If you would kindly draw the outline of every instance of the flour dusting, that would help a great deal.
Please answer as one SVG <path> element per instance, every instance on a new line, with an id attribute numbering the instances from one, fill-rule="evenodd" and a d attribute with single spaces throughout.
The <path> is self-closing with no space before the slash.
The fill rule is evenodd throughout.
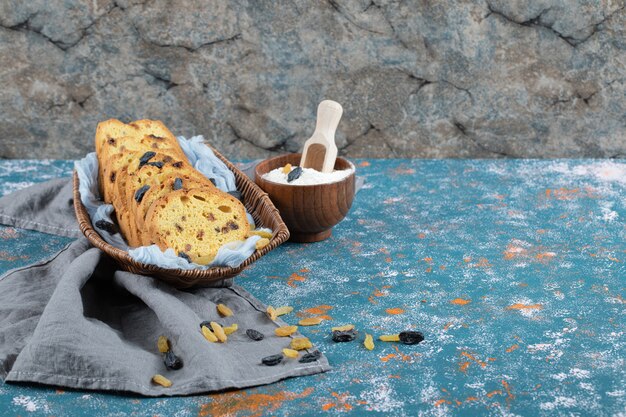
<path id="1" fill-rule="evenodd" d="M 302 173 L 300 177 L 290 182 L 287 181 L 288 175 L 283 170 L 283 168 L 277 168 L 263 175 L 263 179 L 276 183 L 290 185 L 311 185 L 332 183 L 337 182 L 349 176 L 354 171 L 353 169 L 341 170 L 336 170 L 329 173 L 325 173 L 309 168 L 302 168 Z"/>

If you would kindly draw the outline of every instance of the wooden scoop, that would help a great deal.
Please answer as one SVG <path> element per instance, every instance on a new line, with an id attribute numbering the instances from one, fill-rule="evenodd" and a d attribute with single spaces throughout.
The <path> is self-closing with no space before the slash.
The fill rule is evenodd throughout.
<path id="1" fill-rule="evenodd" d="M 330 100 L 324 100 L 319 104 L 317 112 L 317 120 L 315 132 L 305 143 L 300 163 L 301 167 L 314 169 L 318 171 L 327 173 L 333 171 L 338 151 L 335 142 L 335 133 L 343 111 L 342 106 L 337 102 Z"/>

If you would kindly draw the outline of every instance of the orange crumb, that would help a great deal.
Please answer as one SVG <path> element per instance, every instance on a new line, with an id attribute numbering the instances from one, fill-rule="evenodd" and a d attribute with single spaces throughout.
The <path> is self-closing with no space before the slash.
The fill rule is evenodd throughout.
<path id="1" fill-rule="evenodd" d="M 456 299 L 451 300 L 450 303 L 456 305 L 466 305 L 472 302 L 471 301 L 470 299 L 454 298 Z"/>
<path id="2" fill-rule="evenodd" d="M 505 350 L 507 351 L 505 352 L 509 353 L 519 348 L 519 345 L 518 344 L 514 344 Z"/>
<path id="3" fill-rule="evenodd" d="M 535 304 L 529 305 L 518 303 L 516 303 L 506 307 L 507 310 L 516 310 L 537 309 L 541 309 L 544 307 L 540 304 Z"/>
<path id="4" fill-rule="evenodd" d="M 392 315 L 397 315 L 401 314 L 405 312 L 406 311 L 400 308 L 389 308 L 385 310 L 387 314 Z"/>

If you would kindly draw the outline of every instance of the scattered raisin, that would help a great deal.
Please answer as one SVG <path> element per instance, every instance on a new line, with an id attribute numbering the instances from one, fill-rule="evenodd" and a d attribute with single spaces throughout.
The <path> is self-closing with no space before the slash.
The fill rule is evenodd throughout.
<path id="1" fill-rule="evenodd" d="M 285 347 L 282 351 L 284 356 L 291 358 L 297 358 L 299 354 L 298 351 L 292 349 L 286 348 Z"/>
<path id="2" fill-rule="evenodd" d="M 178 232 L 183 232 L 183 230 L 184 230 L 182 226 L 181 226 L 177 223 L 174 224 L 174 225 Z"/>
<path id="3" fill-rule="evenodd" d="M 96 227 L 109 233 L 109 234 L 113 234 L 118 233 L 119 230 L 115 224 L 105 220 L 99 220 L 94 223 Z"/>
<path id="4" fill-rule="evenodd" d="M 146 164 L 147 164 L 149 160 L 153 158 L 156 154 L 156 152 L 151 151 L 147 151 L 149 152 L 146 152 L 140 157 L 139 162 L 139 167 L 141 167 Z"/>
<path id="5" fill-rule="evenodd" d="M 224 317 L 228 317 L 233 315 L 233 313 L 231 309 L 225 305 L 220 303 L 216 307 L 219 314 Z"/>
<path id="6" fill-rule="evenodd" d="M 172 382 L 170 380 L 163 376 L 159 374 L 152 376 L 152 382 L 167 388 L 172 386 Z"/>
<path id="7" fill-rule="evenodd" d="M 308 363 L 316 361 L 321 357 L 321 353 L 318 349 L 314 351 L 306 354 L 301 357 L 299 361 L 301 363 Z"/>
<path id="8" fill-rule="evenodd" d="M 275 334 L 280 337 L 284 337 L 289 336 L 293 334 L 298 330 L 298 326 L 282 326 L 275 329 Z"/>
<path id="9" fill-rule="evenodd" d="M 234 191 L 229 191 L 228 194 L 229 194 L 235 198 L 240 201 L 242 201 L 242 196 L 241 192 L 240 192 L 236 190 Z"/>
<path id="10" fill-rule="evenodd" d="M 209 180 L 215 187 L 216 185 L 216 180 L 213 178 L 209 178 Z"/>
<path id="11" fill-rule="evenodd" d="M 246 331 L 246 335 L 253 340 L 258 341 L 262 340 L 264 339 L 264 335 L 258 331 L 257 331 L 253 329 L 247 329 Z"/>
<path id="12" fill-rule="evenodd" d="M 293 311 L 293 307 L 289 306 L 282 306 L 275 309 L 275 312 L 277 316 L 281 316 L 292 312 Z"/>
<path id="13" fill-rule="evenodd" d="M 230 220 L 227 224 L 228 228 L 232 230 L 238 230 L 239 228 L 239 227 L 235 222 L 231 221 Z"/>
<path id="14" fill-rule="evenodd" d="M 141 202 L 146 192 L 149 190 L 150 186 L 148 185 L 144 185 L 135 192 L 134 199 L 135 199 L 137 203 Z"/>
<path id="15" fill-rule="evenodd" d="M 167 368 L 173 370 L 177 370 L 182 368 L 183 367 L 183 363 L 181 359 L 172 352 L 170 351 L 169 351 L 165 353 L 164 358 L 164 363 Z"/>
<path id="16" fill-rule="evenodd" d="M 162 160 L 164 163 L 168 163 L 172 161 L 174 159 L 171 156 L 167 155 L 165 155 L 162 159 Z"/>
<path id="17" fill-rule="evenodd" d="M 283 355 L 279 354 L 275 355 L 268 356 L 262 359 L 262 363 L 267 366 L 274 366 L 280 363 L 281 363 L 282 359 L 283 359 Z"/>
<path id="18" fill-rule="evenodd" d="M 148 165 L 156 167 L 160 169 L 164 166 L 164 163 L 160 161 L 156 161 L 158 162 L 149 162 L 145 164 Z"/>
<path id="19" fill-rule="evenodd" d="M 157 346 L 160 353 L 165 353 L 169 351 L 170 349 L 170 344 L 168 339 L 164 336 L 159 336 L 157 343 Z"/>
<path id="20" fill-rule="evenodd" d="M 210 342 L 214 343 L 218 341 L 218 339 L 214 333 L 206 326 L 201 326 L 201 331 L 206 340 L 208 340 Z"/>
<path id="21" fill-rule="evenodd" d="M 266 310 L 267 313 L 270 319 L 274 321 L 275 319 L 276 321 L 277 315 L 276 311 L 273 306 L 268 306 Z"/>
<path id="22" fill-rule="evenodd" d="M 210 322 L 211 328 L 213 332 L 219 341 L 223 343 L 227 341 L 227 336 L 224 331 L 222 326 L 219 323 L 215 322 Z"/>
<path id="23" fill-rule="evenodd" d="M 172 166 L 176 168 L 181 168 L 183 166 L 183 162 L 181 161 L 179 161 L 172 164 Z"/>
<path id="24" fill-rule="evenodd" d="M 401 343 L 409 345 L 417 344 L 424 340 L 424 337 L 422 333 L 417 331 L 404 331 L 399 334 L 399 339 Z"/>
<path id="25" fill-rule="evenodd" d="M 292 339 L 290 344 L 290 348 L 296 350 L 301 350 L 308 349 L 312 348 L 312 344 L 310 340 L 306 337 L 297 337 Z"/>
<path id="26" fill-rule="evenodd" d="M 333 331 L 332 334 L 332 339 L 333 341 L 338 343 L 345 342 L 349 342 L 355 340 L 356 336 L 356 331 L 354 330 L 350 330 L 346 331 Z"/>
<path id="27" fill-rule="evenodd" d="M 300 320 L 299 323 L 300 325 L 305 326 L 311 326 L 320 324 L 324 319 L 320 317 L 314 317 L 310 318 L 305 318 Z"/>
<path id="28" fill-rule="evenodd" d="M 181 251 L 181 252 L 178 253 L 178 257 L 182 258 L 189 262 L 190 263 L 192 262 L 190 258 L 186 253 Z"/>
<path id="29" fill-rule="evenodd" d="M 301 176 L 302 172 L 302 168 L 298 166 L 299 167 L 294 168 L 291 172 L 290 171 L 287 177 L 287 182 L 291 182 L 297 179 Z"/>
<path id="30" fill-rule="evenodd" d="M 233 333 L 238 330 L 238 324 L 236 323 L 234 323 L 229 326 L 223 328 L 224 331 L 227 336 Z"/>
<path id="31" fill-rule="evenodd" d="M 183 183 L 181 178 L 176 178 L 173 185 L 173 190 L 178 190 L 182 189 L 183 185 Z"/>
<path id="32" fill-rule="evenodd" d="M 109 137 L 107 141 L 108 144 L 111 145 L 115 145 L 116 143 L 116 139 L 114 138 Z"/>
<path id="33" fill-rule="evenodd" d="M 112 172 L 110 175 L 110 182 L 115 182 L 116 176 L 116 172 Z"/>
<path id="34" fill-rule="evenodd" d="M 151 134 L 147 136 L 150 137 L 148 138 L 159 140 L 163 140 L 166 138 L 158 136 L 157 136 L 153 134 Z"/>

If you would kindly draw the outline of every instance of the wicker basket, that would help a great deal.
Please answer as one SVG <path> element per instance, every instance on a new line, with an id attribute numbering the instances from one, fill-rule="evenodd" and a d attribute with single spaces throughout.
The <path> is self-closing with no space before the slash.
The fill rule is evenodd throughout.
<path id="1" fill-rule="evenodd" d="M 261 190 L 258 186 L 217 151 L 211 147 L 216 156 L 223 161 L 234 174 L 236 181 L 237 189 L 242 193 L 245 206 L 254 219 L 258 227 L 266 227 L 272 229 L 273 235 L 268 245 L 261 249 L 256 251 L 238 267 L 215 267 L 204 270 L 197 270 L 167 269 L 152 265 L 137 262 L 131 258 L 127 252 L 111 245 L 104 241 L 93 227 L 87 211 L 82 204 L 80 197 L 78 176 L 75 171 L 73 177 L 73 186 L 74 208 L 81 231 L 93 246 L 97 247 L 117 261 L 122 269 L 134 273 L 154 276 L 178 288 L 208 285 L 224 279 L 236 276 L 246 267 L 284 242 L 289 239 L 289 232 L 275 207 L 266 193 Z"/>

